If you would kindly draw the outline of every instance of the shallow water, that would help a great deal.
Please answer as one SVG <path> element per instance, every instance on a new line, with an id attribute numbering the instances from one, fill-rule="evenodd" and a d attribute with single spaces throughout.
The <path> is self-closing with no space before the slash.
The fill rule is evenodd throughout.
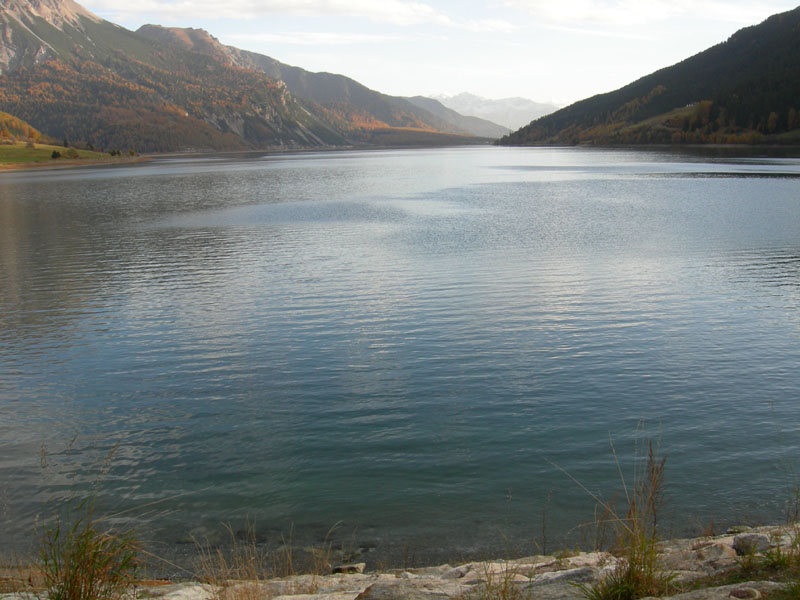
<path id="1" fill-rule="evenodd" d="M 791 494 L 798 445 L 800 368 L 800 159 L 728 153 L 566 149 L 467 148 L 204 159 L 160 159 L 144 165 L 14 173 L 0 175 L 0 464 L 0 520 L 11 545 L 24 547 L 44 501 L 84 494 L 103 471 L 100 507 L 134 522 L 147 542 L 164 554 L 197 538 L 217 539 L 223 522 L 255 521 L 260 537 L 277 538 L 291 528 L 299 544 L 320 539 L 339 521 L 335 535 L 375 560 L 426 559 L 534 549 L 593 517 L 593 499 L 571 479 L 608 498 L 622 490 L 613 449 L 630 484 L 637 439 L 656 437 L 667 460 L 666 523 L 677 532 L 715 522 L 781 518 Z"/>

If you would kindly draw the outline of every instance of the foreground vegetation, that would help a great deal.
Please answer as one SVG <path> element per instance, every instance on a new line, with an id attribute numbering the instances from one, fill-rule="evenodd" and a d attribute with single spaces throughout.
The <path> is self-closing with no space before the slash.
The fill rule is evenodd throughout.
<path id="1" fill-rule="evenodd" d="M 251 533 L 231 532 L 230 544 L 223 548 L 199 543 L 196 567 L 179 578 L 186 583 L 147 579 L 147 562 L 157 560 L 138 547 L 131 531 L 113 530 L 108 523 L 87 513 L 70 524 L 61 520 L 45 529 L 38 559 L 28 568 L 0 569 L 0 594 L 16 592 L 22 600 L 104 600 L 144 598 L 164 595 L 163 588 L 185 600 L 269 600 L 273 598 L 305 600 L 395 600 L 630 600 L 675 597 L 685 600 L 720 600 L 730 598 L 781 600 L 800 599 L 800 525 L 756 529 L 741 535 L 770 540 L 770 544 L 741 548 L 733 535 L 663 542 L 650 546 L 650 539 L 639 538 L 636 545 L 616 548 L 614 552 L 563 552 L 548 556 L 539 555 L 517 560 L 487 561 L 451 566 L 395 569 L 362 574 L 363 563 L 334 566 L 332 546 L 326 542 L 313 549 L 298 550 L 288 538 L 281 549 L 266 553 Z M 679 562 L 694 555 L 693 565 Z M 305 554 L 310 560 L 301 565 L 299 558 Z"/>

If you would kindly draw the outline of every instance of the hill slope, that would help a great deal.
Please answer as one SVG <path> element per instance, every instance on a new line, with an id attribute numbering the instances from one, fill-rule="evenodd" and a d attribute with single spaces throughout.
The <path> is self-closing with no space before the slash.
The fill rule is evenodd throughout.
<path id="1" fill-rule="evenodd" d="M 540 119 L 502 139 L 500 144 L 517 145 L 531 144 L 723 142 L 778 142 L 790 139 L 800 124 L 797 113 L 800 108 L 800 79 L 797 66 L 800 62 L 800 7 L 771 17 L 759 25 L 740 30 L 724 42 L 668 68 L 662 69 L 615 91 L 586 99 Z"/>
<path id="2" fill-rule="evenodd" d="M 361 138 L 364 133 L 374 129 L 399 127 L 454 134 L 497 138 L 508 132 L 479 120 L 471 120 L 458 115 L 443 114 L 436 106 L 424 106 L 411 99 L 390 96 L 372 90 L 352 79 L 339 74 L 310 72 L 298 67 L 285 64 L 271 57 L 224 45 L 204 30 L 191 28 L 169 28 L 156 25 L 144 25 L 138 29 L 137 33 L 159 42 L 212 56 L 230 65 L 258 71 L 273 79 L 283 81 L 292 95 L 317 103 L 342 121 L 349 135 Z"/>
<path id="3" fill-rule="evenodd" d="M 206 33 L 195 30 L 177 30 L 178 41 L 132 32 L 99 18 L 71 0 L 6 0 L 0 7 L 0 108 L 57 138 L 88 141 L 96 147 L 162 151 L 193 149 L 235 150 L 276 147 L 320 147 L 374 141 L 377 131 L 381 143 L 413 143 L 415 131 L 429 138 L 447 133 L 451 143 L 461 141 L 468 133 L 401 99 L 395 99 L 372 91 L 342 76 L 321 74 L 338 82 L 347 81 L 344 98 L 323 104 L 310 94 L 295 94 L 285 80 L 292 81 L 292 88 L 303 91 L 288 74 L 315 86 L 320 79 L 299 69 L 282 65 L 279 78 L 254 64 L 273 60 L 222 46 Z M 378 108 L 370 112 L 345 97 L 356 97 L 357 92 L 374 101 Z M 387 136 L 386 132 L 401 131 L 401 136 Z"/>
<path id="4" fill-rule="evenodd" d="M 297 146 L 347 143 L 333 126 L 313 114 L 289 94 L 284 85 L 254 72 L 227 67 L 210 57 L 157 44 L 141 36 L 96 17 L 70 0 L 10 0 L 0 13 L 0 36 L 3 61 L 0 65 L 0 108 L 21 118 L 53 136 L 88 141 L 98 147 L 161 151 L 194 148 L 233 150 L 267 146 Z"/>

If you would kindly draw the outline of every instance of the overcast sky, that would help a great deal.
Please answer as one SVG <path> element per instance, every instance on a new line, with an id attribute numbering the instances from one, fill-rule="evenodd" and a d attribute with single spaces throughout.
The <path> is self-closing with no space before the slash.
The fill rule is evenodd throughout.
<path id="1" fill-rule="evenodd" d="M 103 17 L 133 30 L 145 23 L 206 29 L 224 43 L 265 54 L 311 71 L 328 71 L 347 75 L 374 89 L 396 95 L 454 94 L 467 91 L 491 98 L 517 96 L 566 104 L 594 94 L 615 89 L 639 77 L 679 61 L 724 40 L 741 27 L 756 24 L 772 14 L 794 8 L 796 1 L 772 0 L 139 0 L 123 3 L 118 0 L 84 0 L 83 5 Z"/>

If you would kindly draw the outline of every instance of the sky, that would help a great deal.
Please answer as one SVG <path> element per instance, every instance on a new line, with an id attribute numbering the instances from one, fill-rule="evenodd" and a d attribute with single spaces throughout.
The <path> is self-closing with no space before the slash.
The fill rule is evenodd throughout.
<path id="1" fill-rule="evenodd" d="M 521 97 L 564 105 L 592 95 L 616 89 L 640 77 L 677 62 L 724 40 L 740 28 L 761 22 L 770 15 L 792 9 L 798 1 L 773 0 L 138 0 L 129 3 L 116 0 L 85 0 L 81 3 L 98 15 L 133 30 L 146 23 L 205 29 L 224 43 L 263 54 L 311 71 L 341 73 L 381 92 L 401 96 L 470 93 L 490 98 Z"/>

